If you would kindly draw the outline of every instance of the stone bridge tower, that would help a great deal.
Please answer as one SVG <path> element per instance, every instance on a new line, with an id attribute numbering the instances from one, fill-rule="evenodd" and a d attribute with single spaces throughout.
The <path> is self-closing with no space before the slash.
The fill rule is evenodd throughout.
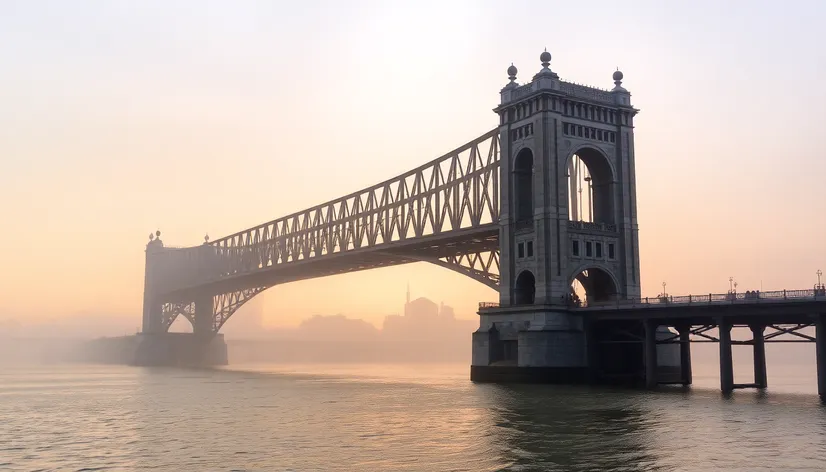
<path id="1" fill-rule="evenodd" d="M 490 372 L 513 371 L 507 367 L 537 367 L 553 377 L 583 374 L 587 361 L 583 320 L 570 309 L 586 303 L 591 305 L 640 296 L 638 233 L 636 212 L 633 121 L 637 111 L 631 106 L 630 94 L 622 85 L 623 73 L 613 72 L 614 88 L 609 91 L 564 81 L 550 68 L 551 54 L 546 51 L 540 55 L 541 69 L 526 85 L 517 84 L 517 67 L 508 67 L 509 82 L 501 91 L 501 102 L 494 111 L 499 115 L 501 151 L 501 204 L 500 223 L 501 279 L 499 307 L 480 308 L 480 329 L 474 334 L 472 379 L 485 380 Z"/>

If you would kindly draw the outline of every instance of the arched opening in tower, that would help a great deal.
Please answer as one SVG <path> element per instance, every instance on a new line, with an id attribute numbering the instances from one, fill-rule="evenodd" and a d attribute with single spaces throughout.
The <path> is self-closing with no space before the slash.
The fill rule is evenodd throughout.
<path id="1" fill-rule="evenodd" d="M 532 220 L 533 216 L 533 157 L 532 152 L 528 149 L 523 149 L 517 155 L 514 164 L 514 189 L 515 203 L 514 207 L 515 217 L 515 221 L 519 222 Z"/>
<path id="2" fill-rule="evenodd" d="M 520 273 L 516 280 L 514 288 L 514 305 L 526 305 L 533 304 L 535 299 L 535 277 L 531 272 L 526 270 Z"/>
<path id="3" fill-rule="evenodd" d="M 618 290 L 613 278 L 610 274 L 599 268 L 589 268 L 582 271 L 573 278 L 571 285 L 571 291 L 570 295 L 574 304 L 578 306 L 591 306 L 602 303 L 609 303 L 615 300 L 618 294 Z"/>
<path id="4" fill-rule="evenodd" d="M 576 152 L 568 161 L 566 174 L 568 183 L 568 213 L 570 221 L 578 221 L 610 224 L 614 223 L 614 209 L 613 196 L 614 182 L 612 169 L 606 157 L 600 152 L 591 148 L 583 148 Z"/>

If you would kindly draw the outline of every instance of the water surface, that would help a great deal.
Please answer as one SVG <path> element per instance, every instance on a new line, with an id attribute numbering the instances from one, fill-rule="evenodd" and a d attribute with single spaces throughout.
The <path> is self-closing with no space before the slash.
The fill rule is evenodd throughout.
<path id="1" fill-rule="evenodd" d="M 695 362 L 695 387 L 689 392 L 675 390 L 655 393 L 580 387 L 476 385 L 469 382 L 467 365 L 236 366 L 213 370 L 74 365 L 0 367 L 0 470 L 137 470 L 412 471 L 699 470 L 826 470 L 826 412 L 814 395 L 813 366 L 769 367 L 769 379 L 775 386 L 767 392 L 739 391 L 727 399 L 718 393 L 715 366 Z M 737 376 L 748 376 L 751 366 L 740 366 Z"/>

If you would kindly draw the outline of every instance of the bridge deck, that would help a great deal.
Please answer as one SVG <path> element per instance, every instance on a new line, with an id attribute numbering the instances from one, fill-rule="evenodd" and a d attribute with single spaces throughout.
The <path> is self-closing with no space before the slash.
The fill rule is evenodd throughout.
<path id="1" fill-rule="evenodd" d="M 502 307 L 495 303 L 480 303 L 479 314 L 495 314 L 499 312 L 527 312 L 539 310 L 562 310 L 577 314 L 590 321 L 613 320 L 652 320 L 664 325 L 685 324 L 715 324 L 722 318 L 734 324 L 760 323 L 765 324 L 790 323 L 810 323 L 814 316 L 826 314 L 826 289 L 816 289 L 737 293 L 658 297 L 593 303 L 587 306 L 571 306 L 533 305 Z"/>
<path id="2" fill-rule="evenodd" d="M 388 242 L 380 246 L 366 247 L 327 255 L 323 257 L 302 259 L 287 263 L 270 266 L 263 266 L 236 274 L 217 274 L 212 280 L 204 281 L 161 295 L 160 299 L 165 302 L 189 300 L 194 292 L 206 290 L 218 293 L 244 289 L 250 287 L 260 287 L 277 285 L 307 279 L 422 261 L 434 261 L 457 254 L 461 254 L 494 250 L 498 248 L 498 237 L 499 227 L 497 223 L 489 223 L 477 227 L 453 231 L 446 233 Z"/>

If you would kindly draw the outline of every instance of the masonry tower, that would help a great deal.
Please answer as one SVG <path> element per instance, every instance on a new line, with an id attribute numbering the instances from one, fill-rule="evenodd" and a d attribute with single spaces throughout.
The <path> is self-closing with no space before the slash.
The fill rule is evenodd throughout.
<path id="1" fill-rule="evenodd" d="M 614 87 L 609 91 L 564 81 L 552 70 L 550 52 L 540 54 L 541 70 L 524 86 L 517 83 L 517 68 L 512 65 L 507 70 L 510 82 L 500 91 L 501 101 L 494 111 L 499 115 L 501 164 L 500 223 L 501 278 L 499 306 L 480 308 L 480 330 L 474 333 L 472 379 L 506 379 L 511 376 L 539 375 L 562 381 L 588 374 L 587 326 L 569 309 L 584 304 L 592 305 L 641 296 L 635 186 L 633 120 L 638 111 L 631 105 L 629 92 L 622 86 L 623 72 L 613 72 Z"/>

